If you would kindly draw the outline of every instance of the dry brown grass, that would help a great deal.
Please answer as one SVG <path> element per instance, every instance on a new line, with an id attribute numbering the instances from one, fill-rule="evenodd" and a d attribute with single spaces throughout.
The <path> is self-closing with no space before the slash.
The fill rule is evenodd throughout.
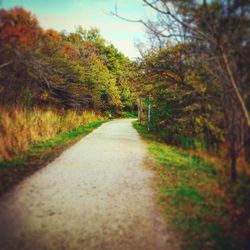
<path id="1" fill-rule="evenodd" d="M 4 109 L 0 107 L 0 161 L 5 160 L 9 160 L 18 154 L 27 150 L 31 144 L 35 143 L 39 141 L 48 139 L 53 137 L 62 132 L 71 130 L 72 129 L 84 125 L 93 121 L 99 118 L 94 112 L 84 112 L 80 114 L 74 111 L 68 111 L 63 113 L 59 113 L 53 110 L 46 110 L 36 109 L 29 111 L 23 109 L 17 108 L 13 108 L 9 110 Z"/>

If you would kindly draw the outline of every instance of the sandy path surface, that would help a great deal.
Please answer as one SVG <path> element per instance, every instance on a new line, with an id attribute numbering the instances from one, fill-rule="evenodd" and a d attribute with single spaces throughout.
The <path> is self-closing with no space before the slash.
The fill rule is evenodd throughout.
<path id="1" fill-rule="evenodd" d="M 152 172 L 144 166 L 146 154 L 145 146 L 132 126 L 129 119 L 108 122 L 100 127 L 64 152 L 55 160 L 46 167 L 25 180 L 0 199 L 0 249 L 22 249 L 43 250 L 62 249 L 68 250 L 75 249 L 87 250 L 91 249 L 110 250 L 173 250 L 178 249 L 175 243 L 170 241 L 169 233 L 165 226 L 164 221 L 155 205 L 151 184 L 152 178 Z"/>

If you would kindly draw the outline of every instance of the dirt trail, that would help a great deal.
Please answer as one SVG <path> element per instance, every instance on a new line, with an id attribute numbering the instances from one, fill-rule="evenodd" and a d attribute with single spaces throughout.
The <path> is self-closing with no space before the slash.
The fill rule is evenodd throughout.
<path id="1" fill-rule="evenodd" d="M 67 150 L 59 157 L 46 167 L 25 180 L 2 198 L 0 202 L 0 249 L 9 250 L 13 249 L 52 250 L 69 250 L 73 249 L 88 250 L 174 250 L 179 249 L 176 243 L 170 241 L 169 233 L 165 226 L 164 221 L 155 205 L 151 183 L 153 173 L 144 166 L 146 154 L 145 146 L 131 124 L 131 120 L 117 120 L 106 123 Z"/>

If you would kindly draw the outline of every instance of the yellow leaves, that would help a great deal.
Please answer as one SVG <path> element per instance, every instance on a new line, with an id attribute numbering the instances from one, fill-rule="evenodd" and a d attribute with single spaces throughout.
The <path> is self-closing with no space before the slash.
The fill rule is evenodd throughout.
<path id="1" fill-rule="evenodd" d="M 20 48 L 24 49 L 28 49 L 33 48 L 37 46 L 42 35 L 42 31 L 38 24 L 37 19 L 29 12 L 20 7 L 16 7 L 10 10 L 0 9 L 1 26 L 0 35 L 0 40 Z"/>
<path id="2" fill-rule="evenodd" d="M 44 101 L 48 99 L 49 93 L 46 91 L 42 93 L 40 97 L 40 99 Z"/>

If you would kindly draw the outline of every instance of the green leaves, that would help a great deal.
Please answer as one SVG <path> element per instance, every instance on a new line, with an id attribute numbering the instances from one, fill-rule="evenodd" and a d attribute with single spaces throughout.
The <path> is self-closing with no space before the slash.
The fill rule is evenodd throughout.
<path id="1" fill-rule="evenodd" d="M 169 44 L 164 47 L 154 51 L 149 50 L 142 60 L 141 65 L 141 76 L 144 86 L 139 86 L 144 98 L 144 108 L 146 111 L 148 103 L 147 99 L 150 97 L 150 103 L 152 107 L 150 128 L 160 134 L 162 138 L 170 143 L 178 145 L 183 145 L 183 137 L 188 138 L 193 141 L 190 145 L 192 148 L 204 144 L 203 149 L 210 148 L 223 141 L 224 137 L 223 131 L 221 125 L 223 117 L 221 109 L 222 101 L 220 95 L 214 95 L 217 88 L 217 82 L 208 77 L 205 67 L 194 57 L 192 57 L 192 43 L 178 43 L 177 45 Z"/>
<path id="2" fill-rule="evenodd" d="M 80 25 L 75 32 L 67 33 L 59 33 L 53 30 L 44 30 L 40 28 L 36 19 L 28 12 L 21 8 L 15 8 L 11 10 L 0 10 L 0 20 L 7 23 L 0 32 L 0 36 L 3 41 L 0 46 L 2 51 L 1 58 L 4 66 L 7 61 L 6 67 L 1 68 L 0 83 L 0 100 L 5 105 L 15 105 L 38 106 L 52 106 L 61 109 L 75 109 L 79 110 L 94 109 L 101 112 L 105 111 L 117 114 L 124 108 L 125 111 L 134 111 L 135 105 L 135 100 L 132 87 L 130 83 L 130 77 L 133 71 L 132 62 L 112 45 L 107 43 L 97 28 L 83 29 Z M 19 94 L 26 92 L 30 92 L 30 96 Z M 8 24 L 13 22 L 13 26 Z"/>

